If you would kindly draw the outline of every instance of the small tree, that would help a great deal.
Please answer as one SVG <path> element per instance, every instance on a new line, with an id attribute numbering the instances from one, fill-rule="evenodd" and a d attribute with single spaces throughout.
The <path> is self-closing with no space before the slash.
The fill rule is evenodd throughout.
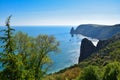
<path id="1" fill-rule="evenodd" d="M 41 78 L 45 75 L 48 68 L 49 68 L 49 64 L 51 61 L 48 54 L 49 53 L 53 51 L 56 51 L 58 48 L 57 47 L 59 44 L 55 39 L 53 36 L 41 35 L 40 35 L 35 38 L 29 37 L 28 35 L 21 32 L 18 32 L 15 36 L 16 48 L 19 55 L 20 53 L 23 57 L 23 62 L 26 67 L 26 70 L 34 72 L 33 74 L 35 78 L 35 80 L 41 80 Z"/>

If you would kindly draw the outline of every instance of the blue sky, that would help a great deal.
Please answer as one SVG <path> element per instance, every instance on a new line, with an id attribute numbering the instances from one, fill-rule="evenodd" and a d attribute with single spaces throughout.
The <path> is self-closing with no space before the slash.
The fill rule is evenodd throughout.
<path id="1" fill-rule="evenodd" d="M 116 24 L 120 23 L 120 0 L 0 0 L 0 25 L 4 25 L 5 21 L 8 16 L 12 14 L 11 26 L 12 25 L 71 25 L 88 24 L 107 24 L 109 25 Z"/>

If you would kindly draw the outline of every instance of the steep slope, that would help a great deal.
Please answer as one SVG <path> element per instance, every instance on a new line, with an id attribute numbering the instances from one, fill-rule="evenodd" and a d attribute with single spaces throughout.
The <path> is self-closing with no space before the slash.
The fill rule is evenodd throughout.
<path id="1" fill-rule="evenodd" d="M 82 40 L 81 45 L 80 55 L 78 63 L 79 62 L 80 62 L 88 57 L 94 53 L 99 51 L 100 50 L 104 48 L 110 44 L 116 42 L 120 40 L 120 33 L 113 36 L 113 37 L 107 40 L 100 40 L 97 45 L 96 48 L 91 41 L 85 38 Z"/>
<path id="2" fill-rule="evenodd" d="M 94 38 L 101 40 L 103 40 L 107 39 L 116 34 L 120 32 L 120 24 L 115 25 L 111 26 L 102 25 L 88 24 L 84 24 L 86 25 L 81 25 L 76 28 L 76 30 L 74 30 L 74 34 L 82 34 L 82 35 Z"/>
<path id="3" fill-rule="evenodd" d="M 95 47 L 93 43 L 89 40 L 86 38 L 84 38 L 81 43 L 80 54 L 79 62 L 80 62 L 88 57 L 95 51 Z"/>
<path id="4" fill-rule="evenodd" d="M 89 56 L 81 62 L 79 63 L 83 65 L 84 62 L 86 66 L 87 64 L 98 65 L 105 65 L 111 61 L 115 61 L 113 60 L 118 61 L 120 61 L 120 33 L 107 40 L 101 41 L 99 42 L 96 48 L 96 51 Z"/>

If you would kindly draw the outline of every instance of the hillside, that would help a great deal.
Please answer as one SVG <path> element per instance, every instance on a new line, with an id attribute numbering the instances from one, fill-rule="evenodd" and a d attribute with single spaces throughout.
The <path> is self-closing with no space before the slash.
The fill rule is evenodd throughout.
<path id="1" fill-rule="evenodd" d="M 51 74 L 44 79 L 46 80 L 88 80 L 90 77 L 91 74 L 94 79 L 95 76 L 97 76 L 97 78 L 92 80 L 95 80 L 119 80 L 120 78 L 120 66 L 119 68 L 120 64 L 120 34 L 118 34 L 107 40 L 108 44 L 107 44 L 97 51 L 95 52 L 90 56 L 74 66 L 71 67 L 63 70 L 57 73 Z M 88 79 L 80 79 L 82 78 L 86 77 L 84 76 L 88 76 Z M 77 75 L 76 74 L 76 73 L 80 75 L 79 76 Z M 91 78 L 90 80 L 91 80 L 93 79 Z M 117 74 L 116 72 L 117 70 Z M 72 77 L 73 76 L 75 77 Z"/>
<path id="2" fill-rule="evenodd" d="M 94 65 L 99 65 L 99 66 L 103 65 L 103 66 L 113 61 L 120 61 L 120 34 L 118 34 L 116 35 L 111 38 L 105 41 L 108 42 L 105 46 L 103 42 L 103 44 L 104 46 L 99 50 L 95 52 L 90 56 L 81 62 L 80 65 L 84 66 L 83 65 L 84 62 L 86 66 L 87 65 L 89 64 Z"/>
<path id="3" fill-rule="evenodd" d="M 83 25 L 79 25 L 74 31 L 73 27 L 71 31 L 73 32 L 69 32 L 73 34 L 71 35 L 76 34 L 82 34 L 82 35 L 94 38 L 101 40 L 103 40 L 107 39 L 116 34 L 120 32 L 120 24 L 117 24 L 112 26 L 102 25 L 89 24 L 85 24 Z"/>
<path id="4" fill-rule="evenodd" d="M 94 45 L 91 41 L 86 38 L 84 38 L 81 42 L 80 55 L 78 63 L 79 62 L 80 62 L 88 57 L 94 53 L 95 53 L 104 48 L 111 43 L 116 42 L 119 40 L 120 40 L 120 33 L 117 34 L 113 36 L 113 37 L 106 40 L 99 40 L 98 44 L 96 45 L 98 46 L 94 46 Z"/>

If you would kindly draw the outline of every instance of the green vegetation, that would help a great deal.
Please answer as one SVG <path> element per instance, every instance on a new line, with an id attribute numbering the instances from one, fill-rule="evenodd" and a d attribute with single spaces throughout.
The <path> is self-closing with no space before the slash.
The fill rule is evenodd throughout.
<path id="1" fill-rule="evenodd" d="M 120 80 L 120 63 L 118 62 L 113 62 L 111 63 L 110 63 L 105 66 L 101 68 L 100 68 L 97 66 L 89 66 L 84 68 L 82 74 L 81 72 L 80 78 L 79 76 L 77 80 Z"/>
<path id="2" fill-rule="evenodd" d="M 74 67 L 67 68 L 63 70 L 53 74 L 48 75 L 43 78 L 43 80 L 73 80 L 74 79 L 75 80 L 76 77 L 80 75 L 80 70 L 81 72 L 80 67 L 76 66 L 72 66 Z"/>
<path id="3" fill-rule="evenodd" d="M 71 68 L 66 69 L 54 74 L 49 75 L 49 78 L 44 80 L 59 80 L 59 79 L 55 77 L 57 76 L 61 78 L 62 77 L 62 79 L 60 80 L 120 80 L 120 39 L 116 39 L 116 41 L 113 37 L 111 44 L 110 42 L 107 46 L 100 50 L 95 53 L 94 52 L 92 56 L 91 54 L 91 56 L 80 63 L 76 65 L 71 67 Z M 71 76 L 63 76 L 64 75 L 66 74 L 66 71 L 70 73 L 68 74 L 71 75 Z M 77 71 L 70 72 L 73 68 L 74 69 L 77 68 Z M 71 77 L 73 75 L 75 74 L 79 74 L 79 76 L 77 75 L 74 76 L 76 77 Z"/>
<path id="4" fill-rule="evenodd" d="M 2 68 L 3 68 L 0 72 L 0 80 L 40 80 L 45 76 L 47 71 L 51 64 L 51 61 L 48 55 L 48 53 L 55 51 L 59 50 L 58 49 L 57 47 L 59 44 L 53 36 L 41 35 L 36 36 L 38 37 L 31 37 L 24 33 L 20 32 L 19 32 L 14 35 L 13 32 L 14 31 L 16 31 L 10 27 L 10 20 L 11 16 L 9 17 L 8 18 L 6 24 L 7 28 L 3 30 L 1 30 L 1 34 L 5 34 L 1 36 L 0 35 L 0 40 L 2 43 L 1 49 L 4 49 L 4 51 L 0 53 L 0 61 L 2 64 Z"/>
<path id="5" fill-rule="evenodd" d="M 105 65 L 105 70 L 103 71 L 105 71 L 103 76 L 103 80 L 120 80 L 120 63 L 118 62 L 113 62 L 115 63 L 111 63 L 106 66 Z"/>
<path id="6" fill-rule="evenodd" d="M 120 59 L 120 40 L 116 40 L 118 41 L 115 41 L 107 45 L 106 47 L 95 53 L 91 56 L 79 64 L 79 66 L 84 67 L 90 65 L 101 66 L 102 67 L 108 64 L 109 63 L 116 61 L 118 61 L 119 63 Z"/>
<path id="7" fill-rule="evenodd" d="M 81 73 L 80 78 L 79 76 L 78 80 L 89 80 L 85 78 L 90 77 L 91 77 L 92 74 L 92 79 L 94 75 L 95 78 L 91 80 L 120 80 L 120 39 L 116 40 L 111 42 L 113 43 L 108 44 L 106 47 L 95 53 L 87 59 L 80 63 L 79 66 L 83 69 L 83 73 Z M 93 68 L 92 69 L 90 65 L 92 65 Z M 98 68 L 96 69 L 95 67 L 97 66 Z M 84 66 L 88 66 L 87 68 Z M 96 78 L 98 79 L 95 79 Z"/>
<path id="8" fill-rule="evenodd" d="M 79 80 L 98 80 L 98 78 L 99 78 L 97 73 L 98 71 L 98 67 L 94 66 L 90 66 L 86 67 L 83 71 L 80 76 L 81 77 L 77 79 Z"/>
<path id="9" fill-rule="evenodd" d="M 57 73 L 52 74 L 45 76 L 46 77 L 42 80 L 120 80 L 120 62 L 112 62 L 110 63 L 109 63 L 105 66 L 101 67 L 92 65 L 88 65 L 87 67 L 81 68 L 76 65 L 70 68 L 66 69 L 65 70 L 61 72 L 61 71 Z"/>
<path id="10" fill-rule="evenodd" d="M 4 50 L 0 52 L 0 61 L 2 64 L 2 69 L 0 72 L 0 80 L 120 80 L 120 39 L 112 40 L 112 42 L 102 49 L 98 51 L 91 56 L 80 63 L 65 69 L 55 73 L 47 75 L 46 73 L 52 62 L 48 55 L 48 53 L 55 51 L 59 50 L 58 49 L 57 47 L 59 44 L 53 36 L 41 35 L 36 36 L 38 37 L 32 37 L 22 32 L 16 32 L 18 33 L 14 34 L 13 33 L 15 30 L 10 27 L 10 20 L 11 16 L 7 18 L 6 24 L 6 28 L 1 30 L 0 33 L 0 41 L 2 44 L 0 48 Z"/>

